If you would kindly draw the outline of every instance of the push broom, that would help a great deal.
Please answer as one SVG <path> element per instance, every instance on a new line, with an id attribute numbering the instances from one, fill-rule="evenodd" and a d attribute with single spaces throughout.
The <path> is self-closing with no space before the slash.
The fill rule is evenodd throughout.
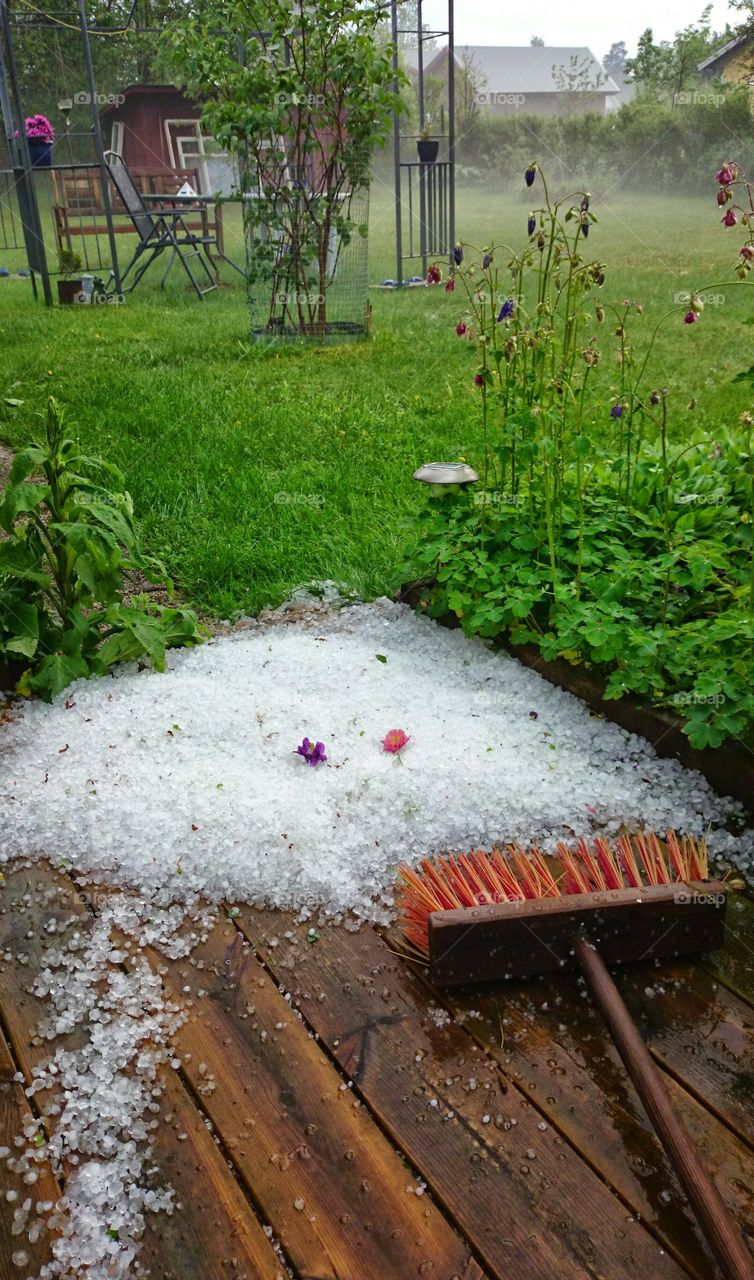
<path id="1" fill-rule="evenodd" d="M 710 879 L 705 844 L 668 831 L 664 851 L 655 833 L 579 842 L 575 848 L 559 843 L 555 860 L 511 844 L 506 849 L 425 859 L 416 870 L 402 865 L 398 895 L 403 933 L 412 955 L 428 963 L 431 979 L 440 986 L 455 986 L 559 971 L 575 959 L 603 1016 L 628 1073 L 727 1280 L 754 1280 L 754 1262 L 734 1221 L 675 1112 L 660 1075 L 605 965 L 611 963 L 683 956 L 723 945 L 726 884 Z"/>

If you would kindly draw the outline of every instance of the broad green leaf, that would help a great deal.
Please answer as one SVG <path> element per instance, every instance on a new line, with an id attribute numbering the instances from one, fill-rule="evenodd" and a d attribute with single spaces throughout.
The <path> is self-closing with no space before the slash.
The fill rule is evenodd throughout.
<path id="1" fill-rule="evenodd" d="M 29 680 L 29 687 L 46 700 L 51 700 L 76 679 L 89 676 L 88 664 L 83 659 L 64 655 L 54 654 L 45 657 Z"/>

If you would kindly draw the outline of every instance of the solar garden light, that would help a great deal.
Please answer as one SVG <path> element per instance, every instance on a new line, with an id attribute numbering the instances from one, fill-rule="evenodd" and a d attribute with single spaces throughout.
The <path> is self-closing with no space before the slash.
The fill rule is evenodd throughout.
<path id="1" fill-rule="evenodd" d="M 465 463 L 432 462 L 422 465 L 413 474 L 413 479 L 430 485 L 455 485 L 464 486 L 478 481 L 479 477 L 475 470 Z"/>
<path id="2" fill-rule="evenodd" d="M 66 131 L 68 131 L 70 127 L 70 113 L 73 107 L 73 102 L 71 98 L 62 98 L 57 102 L 58 110 L 65 116 L 65 123 Z"/>

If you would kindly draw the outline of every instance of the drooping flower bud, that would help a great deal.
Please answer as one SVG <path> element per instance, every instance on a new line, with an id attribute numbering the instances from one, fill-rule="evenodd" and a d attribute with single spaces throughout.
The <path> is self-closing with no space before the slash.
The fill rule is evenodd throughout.
<path id="1" fill-rule="evenodd" d="M 721 220 L 724 225 L 728 227 L 736 225 L 737 221 L 736 211 L 729 209 L 725 214 Z"/>
<path id="2" fill-rule="evenodd" d="M 655 406 L 659 405 L 661 401 L 661 396 L 659 390 L 654 390 L 649 397 L 649 401 L 650 405 Z"/>
<path id="3" fill-rule="evenodd" d="M 536 218 L 533 212 L 529 216 L 527 224 L 527 232 L 529 236 L 532 236 L 536 228 Z"/>
<path id="4" fill-rule="evenodd" d="M 451 276 L 446 282 L 445 287 L 445 292 L 448 293 L 455 291 L 456 287 L 456 282 L 455 277 Z"/>
<path id="5" fill-rule="evenodd" d="M 704 304 L 701 298 L 697 294 L 692 294 L 689 300 L 690 309 L 698 315 L 702 313 L 704 309 Z"/>
<path id="6" fill-rule="evenodd" d="M 747 262 L 751 262 L 754 257 L 754 245 L 748 244 L 741 247 L 740 254 Z"/>
<path id="7" fill-rule="evenodd" d="M 482 266 L 483 270 L 487 270 L 491 264 L 492 260 L 492 256 L 490 252 L 486 252 L 483 257 Z"/>
<path id="8" fill-rule="evenodd" d="M 455 331 L 457 336 L 461 337 L 465 335 L 467 331 L 467 326 L 465 322 L 461 321 L 457 324 Z"/>
<path id="9" fill-rule="evenodd" d="M 717 197 L 716 197 L 718 205 L 723 206 L 732 198 L 732 193 L 729 188 L 721 188 L 717 193 Z"/>
<path id="10" fill-rule="evenodd" d="M 441 283 L 442 275 L 439 264 L 433 263 L 429 268 L 427 278 L 427 283 L 430 285 Z"/>
<path id="11" fill-rule="evenodd" d="M 604 321 L 605 314 L 604 307 L 600 304 L 598 304 L 595 309 L 595 313 L 597 321 L 601 323 Z"/>
<path id="12" fill-rule="evenodd" d="M 689 310 L 684 316 L 684 323 L 688 325 L 696 323 L 698 319 L 698 315 L 694 310 Z"/>
<path id="13" fill-rule="evenodd" d="M 716 174 L 716 181 L 722 186 L 727 186 L 732 182 L 736 180 L 737 174 L 736 166 L 726 161 L 721 168 Z"/>
<path id="14" fill-rule="evenodd" d="M 453 252 L 453 256 L 456 266 L 461 266 L 463 259 L 463 250 L 461 244 L 457 243 L 454 247 Z"/>
<path id="15" fill-rule="evenodd" d="M 529 165 L 525 172 L 525 180 L 527 187 L 532 187 L 538 167 L 536 162 Z"/>
<path id="16" fill-rule="evenodd" d="M 616 403 L 611 407 L 610 414 L 611 419 L 618 419 L 622 418 L 624 410 L 622 403 Z"/>

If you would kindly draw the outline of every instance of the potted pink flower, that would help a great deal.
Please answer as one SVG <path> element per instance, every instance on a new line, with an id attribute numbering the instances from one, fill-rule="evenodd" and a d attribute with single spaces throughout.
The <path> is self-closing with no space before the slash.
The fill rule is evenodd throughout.
<path id="1" fill-rule="evenodd" d="M 55 140 L 54 128 L 44 115 L 38 114 L 25 119 L 25 131 L 33 168 L 50 168 L 52 147 Z"/>

